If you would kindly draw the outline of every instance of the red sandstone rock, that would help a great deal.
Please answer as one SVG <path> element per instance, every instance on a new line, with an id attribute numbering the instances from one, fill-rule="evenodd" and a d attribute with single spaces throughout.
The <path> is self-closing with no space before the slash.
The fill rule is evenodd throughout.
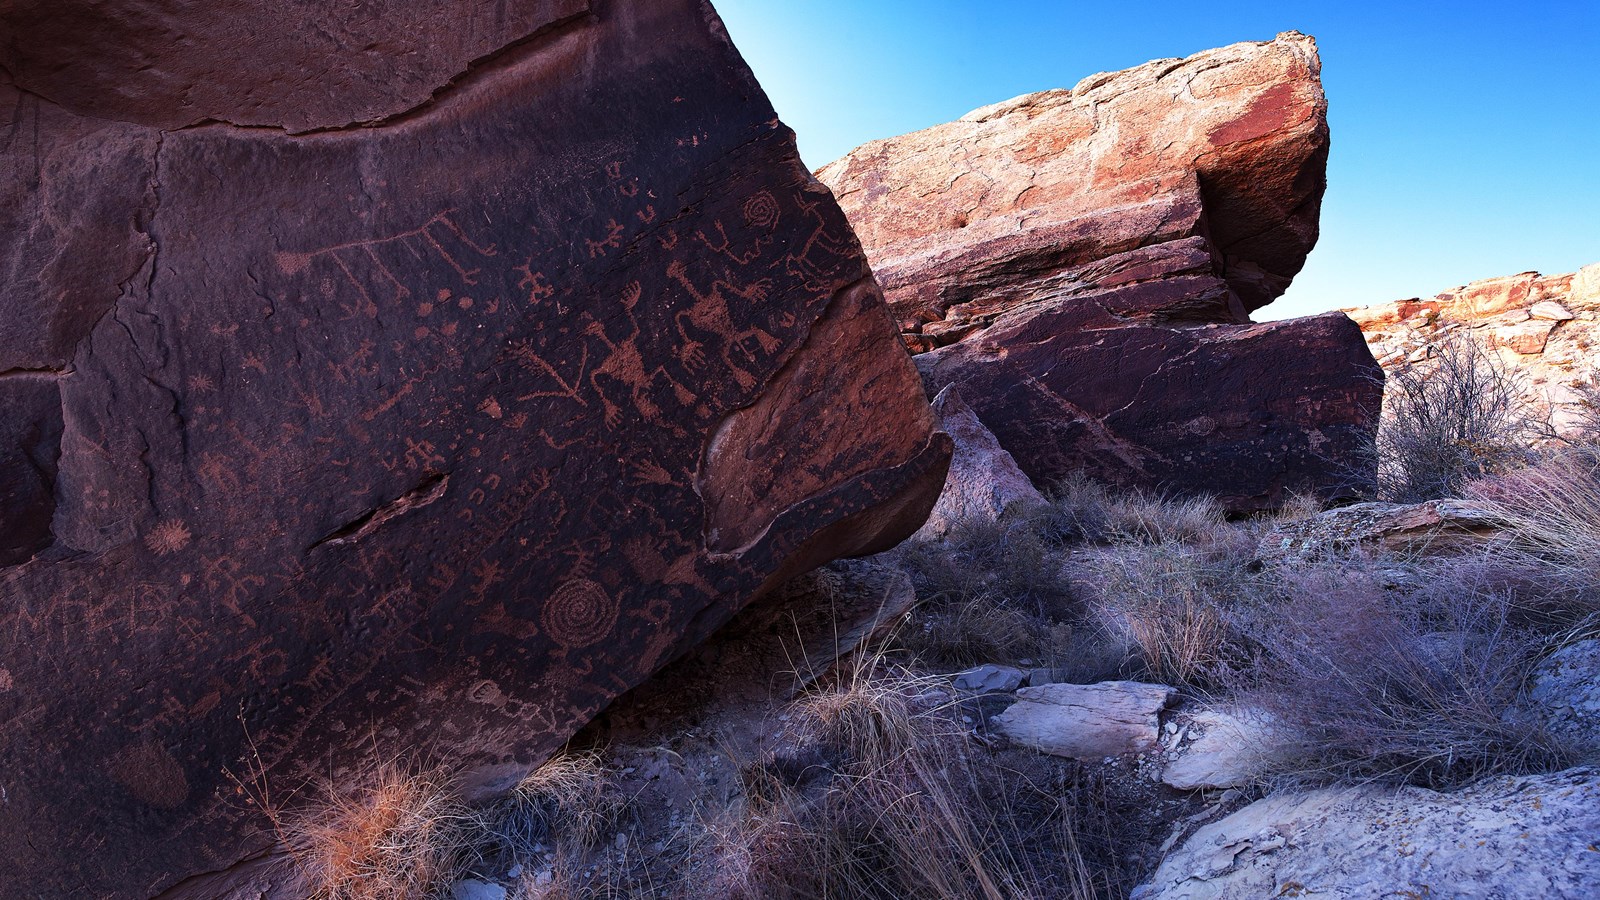
<path id="1" fill-rule="evenodd" d="M 1442 292 L 1427 300 L 1416 298 L 1343 310 L 1361 327 L 1375 357 L 1390 372 L 1430 357 L 1441 342 L 1453 336 L 1464 336 L 1495 352 L 1501 363 L 1522 380 L 1524 401 L 1539 415 L 1548 414 L 1557 433 L 1570 433 L 1597 420 L 1592 397 L 1600 375 L 1595 348 L 1600 345 L 1600 262 L 1573 273 L 1547 276 L 1534 272 L 1483 280 Z"/>
<path id="2" fill-rule="evenodd" d="M 246 793 L 288 796 L 313 778 L 345 779 L 377 757 L 417 752 L 464 769 L 474 790 L 491 792 L 542 759 L 608 702 L 702 639 L 754 596 L 830 557 L 879 551 L 914 531 L 936 499 L 949 455 L 847 222 L 808 172 L 708 6 L 698 0 L 320 4 L 238 0 L 198 6 L 13 3 L 0 13 L 0 157 L 0 533 L 0 896 L 214 897 L 267 871 L 237 864 L 269 849 L 274 837 Z"/>
<path id="3" fill-rule="evenodd" d="M 1033 481 L 1043 486 L 1080 470 L 1109 482 L 1167 490 L 1218 492 L 1234 510 L 1273 506 L 1290 490 L 1340 497 L 1366 478 L 1362 458 L 1379 410 L 1378 370 L 1349 322 L 1338 316 L 1253 326 L 1248 315 L 1282 293 L 1316 240 L 1328 140 L 1318 55 L 1312 39 L 1290 32 L 1271 42 L 1233 46 L 1086 79 L 1075 88 L 1034 94 L 976 111 L 956 122 L 864 146 L 818 172 L 836 193 L 864 243 L 908 343 L 916 352 L 930 393 L 953 383 Z"/>

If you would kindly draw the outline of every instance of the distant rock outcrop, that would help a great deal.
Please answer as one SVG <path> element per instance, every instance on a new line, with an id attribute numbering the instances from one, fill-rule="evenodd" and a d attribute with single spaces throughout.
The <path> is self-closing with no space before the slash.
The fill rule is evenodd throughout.
<path id="1" fill-rule="evenodd" d="M 0 896 L 211 898 L 260 875 L 273 834 L 249 798 L 282 798 L 323 777 L 342 785 L 377 760 L 412 751 L 462 770 L 479 796 L 517 779 L 604 707 L 789 576 L 835 557 L 881 551 L 917 529 L 937 497 L 949 452 L 846 219 L 809 172 L 709 6 L 701 0 L 396 0 L 320 6 L 260 0 L 191 4 L 21 0 L 0 15 L 0 478 Z"/>
<path id="2" fill-rule="evenodd" d="M 1473 282 L 1424 299 L 1411 299 L 1343 310 L 1361 327 L 1376 358 L 1388 371 L 1426 360 L 1442 341 L 1462 334 L 1495 353 L 1508 370 L 1522 377 L 1526 403 L 1539 415 L 1548 414 L 1555 431 L 1569 433 L 1579 425 L 1600 425 L 1600 410 L 1592 407 L 1600 388 L 1600 262 L 1573 273 L 1549 276 L 1531 272 Z"/>
<path id="3" fill-rule="evenodd" d="M 1341 496 L 1365 477 L 1362 457 L 1379 409 L 1378 370 L 1353 324 L 1341 314 L 1253 325 L 1248 314 L 1282 294 L 1316 240 L 1328 142 L 1319 60 L 1313 39 L 1290 32 L 1271 42 L 1242 44 L 1086 79 L 1075 88 L 1027 95 L 924 131 L 864 145 L 817 173 L 833 189 L 862 239 L 931 393 L 953 382 L 1034 482 L 1042 487 L 1080 470 L 1107 482 L 1219 495 L 1233 510 L 1274 506 L 1290 490 Z"/>

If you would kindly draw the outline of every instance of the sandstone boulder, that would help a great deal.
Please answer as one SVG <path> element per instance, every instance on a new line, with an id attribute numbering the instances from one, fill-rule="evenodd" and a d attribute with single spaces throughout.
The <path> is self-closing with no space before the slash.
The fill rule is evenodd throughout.
<path id="1" fill-rule="evenodd" d="M 1299 520 L 1282 523 L 1262 536 L 1259 553 L 1266 559 L 1314 559 L 1361 549 L 1380 550 L 1407 554 L 1448 555 L 1479 547 L 1499 533 L 1504 523 L 1491 507 L 1479 501 L 1447 499 L 1413 504 L 1366 502 L 1330 510 Z"/>
<path id="2" fill-rule="evenodd" d="M 1555 432 L 1571 436 L 1593 429 L 1600 420 L 1600 409 L 1594 408 L 1600 393 L 1594 347 L 1600 343 L 1600 262 L 1571 273 L 1547 276 L 1534 272 L 1482 280 L 1441 292 L 1430 299 L 1416 298 L 1343 310 L 1360 325 L 1375 357 L 1389 372 L 1429 359 L 1444 342 L 1463 335 L 1494 353 L 1507 370 L 1519 377 L 1524 401 L 1537 416 L 1548 415 Z"/>
<path id="3" fill-rule="evenodd" d="M 1420 788 L 1371 785 L 1271 795 L 1195 832 L 1163 860 L 1150 883 L 1134 890 L 1133 900 L 1252 900 L 1269 897 L 1331 897 L 1355 900 L 1401 897 L 1502 898 L 1590 898 L 1600 880 L 1600 855 L 1594 840 L 1600 832 L 1600 771 L 1576 769 L 1553 775 L 1495 778 L 1455 793 L 1440 793 Z"/>
<path id="4" fill-rule="evenodd" d="M 1313 39 L 1289 32 L 1270 42 L 1238 45 L 1086 79 L 1073 89 L 1027 95 L 921 132 L 866 144 L 820 171 L 860 234 L 908 343 L 916 351 L 929 393 L 960 383 L 967 401 L 1035 484 L 1045 486 L 1081 470 L 1103 481 L 1167 490 L 1217 493 L 1236 511 L 1273 506 L 1290 490 L 1344 497 L 1369 477 L 1361 452 L 1377 419 L 1380 374 L 1352 324 L 1342 314 L 1252 326 L 1248 314 L 1282 294 L 1316 240 L 1328 141 L 1319 59 Z"/>
<path id="5" fill-rule="evenodd" d="M 252 799 L 291 797 L 316 780 L 350 781 L 375 759 L 415 752 L 458 769 L 478 795 L 511 783 L 605 706 L 787 577 L 835 557 L 882 550 L 915 530 L 938 495 L 948 452 L 847 221 L 810 174 L 708 5 L 700 0 L 534 0 L 320 5 L 242 0 L 207 4 L 22 2 L 0 9 L 0 269 L 0 743 L 0 896 L 212 897 L 256 877 L 275 835 Z"/>
<path id="6" fill-rule="evenodd" d="M 933 403 L 939 429 L 950 435 L 955 445 L 945 486 L 927 521 L 914 537 L 923 540 L 939 540 L 964 524 L 996 523 L 1010 511 L 1021 512 L 1032 506 L 1042 506 L 1047 502 L 962 398 L 954 384 L 941 390 Z"/>

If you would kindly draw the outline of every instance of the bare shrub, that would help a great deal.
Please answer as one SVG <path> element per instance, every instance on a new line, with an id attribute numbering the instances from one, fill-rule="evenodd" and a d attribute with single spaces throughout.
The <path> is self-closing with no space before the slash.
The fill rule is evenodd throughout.
<path id="1" fill-rule="evenodd" d="M 319 802 L 306 812 L 280 814 L 279 827 L 310 895 L 317 900 L 413 900 L 443 896 L 476 858 L 485 827 L 480 815 L 460 799 L 450 778 L 440 770 L 410 771 L 395 765 L 384 765 L 359 785 L 328 786 Z"/>
<path id="2" fill-rule="evenodd" d="M 1255 669 L 1243 675 L 1250 684 L 1244 693 L 1299 739 L 1295 776 L 1332 780 L 1398 779 L 1434 787 L 1452 787 L 1486 774 L 1534 770 L 1559 756 L 1558 747 L 1537 729 L 1513 723 L 1510 716 L 1543 643 L 1537 635 L 1512 625 L 1513 600 L 1505 593 L 1461 590 L 1462 585 L 1444 582 L 1409 590 L 1389 590 L 1358 566 L 1345 563 L 1285 573 L 1288 597 L 1276 616 L 1258 618 L 1255 638 L 1264 650 Z"/>
<path id="3" fill-rule="evenodd" d="M 1592 369 L 1583 380 L 1572 386 L 1574 399 L 1567 407 L 1568 420 L 1566 430 L 1568 440 L 1576 445 L 1591 447 L 1600 446 L 1600 369 Z"/>
<path id="4" fill-rule="evenodd" d="M 1468 481 L 1516 467 L 1526 460 L 1531 445 L 1540 433 L 1539 423 L 1525 404 L 1520 376 L 1506 368 L 1496 357 L 1466 336 L 1454 335 L 1435 346 L 1434 356 L 1391 373 L 1386 382 L 1383 414 L 1376 445 L 1379 495 L 1397 502 L 1416 502 L 1459 495 Z"/>

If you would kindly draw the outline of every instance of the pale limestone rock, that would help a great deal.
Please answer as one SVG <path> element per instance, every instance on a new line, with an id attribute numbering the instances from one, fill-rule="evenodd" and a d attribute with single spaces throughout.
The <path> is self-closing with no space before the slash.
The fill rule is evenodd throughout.
<path id="1" fill-rule="evenodd" d="M 1149 884 L 1133 891 L 1137 900 L 1253 900 L 1289 896 L 1368 900 L 1415 898 L 1590 900 L 1600 893 L 1600 770 L 1575 769 L 1553 775 L 1495 778 L 1452 794 L 1418 788 L 1369 785 L 1273 795 L 1199 829 L 1164 859 Z"/>
<path id="2" fill-rule="evenodd" d="M 1247 785 L 1270 772 L 1293 754 L 1294 750 L 1281 729 L 1275 727 L 1269 716 L 1259 711 L 1228 708 L 1201 709 L 1191 715 L 1176 734 L 1175 757 L 1164 766 L 1160 779 L 1168 785 L 1181 790 L 1240 787 Z"/>
<path id="3" fill-rule="evenodd" d="M 1168 686 L 1122 681 L 1111 681 L 1092 685 L 1052 684 L 1018 689 L 1018 702 L 990 722 L 1016 743 L 1059 756 L 1083 759 L 1097 759 L 1144 751 L 1155 746 L 1159 737 L 1159 716 L 1177 693 Z"/>
<path id="4" fill-rule="evenodd" d="M 1562 648 L 1543 661 L 1535 671 L 1529 696 L 1533 710 L 1551 732 L 1576 751 L 1600 756 L 1600 639 L 1590 639 Z"/>
<path id="5" fill-rule="evenodd" d="M 1006 693 L 1016 690 L 1024 680 L 1024 673 L 1019 669 L 1008 666 L 986 664 L 958 673 L 951 682 L 957 689 L 973 693 Z"/>

